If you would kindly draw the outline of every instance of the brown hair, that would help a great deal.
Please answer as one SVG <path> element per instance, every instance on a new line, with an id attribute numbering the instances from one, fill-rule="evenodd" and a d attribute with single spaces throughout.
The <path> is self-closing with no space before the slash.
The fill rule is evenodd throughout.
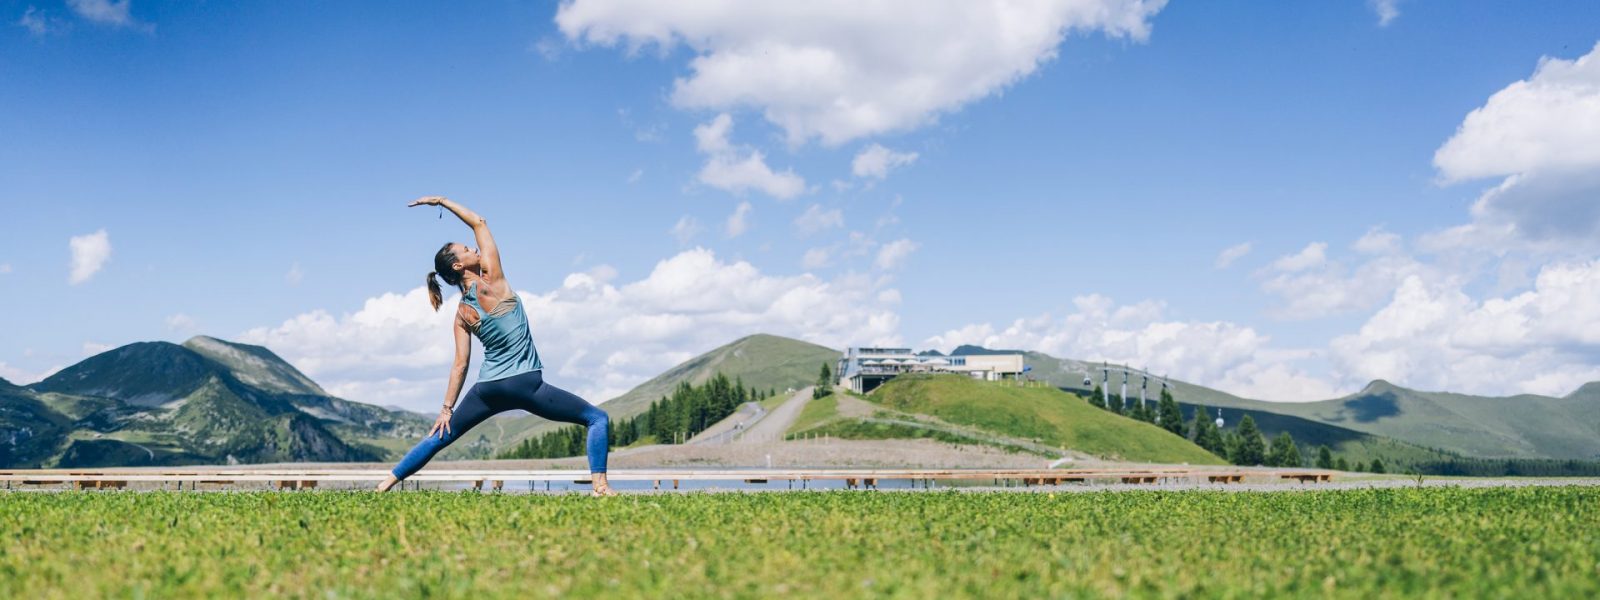
<path id="1" fill-rule="evenodd" d="M 437 312 L 442 303 L 441 289 L 435 278 L 436 276 L 452 286 L 459 286 L 462 280 L 461 272 L 455 270 L 453 266 L 457 261 L 456 256 L 451 247 L 453 243 L 446 243 L 435 255 L 435 271 L 429 272 L 426 277 L 430 303 Z"/>

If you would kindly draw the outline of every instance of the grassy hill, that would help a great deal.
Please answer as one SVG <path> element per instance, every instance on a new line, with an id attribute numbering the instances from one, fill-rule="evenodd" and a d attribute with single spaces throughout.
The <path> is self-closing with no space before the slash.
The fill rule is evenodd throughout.
<path id="1" fill-rule="evenodd" d="M 1077 397 L 1052 388 L 1034 387 L 1028 388 L 992 382 L 982 382 L 956 375 L 909 375 L 896 378 L 864 397 L 868 401 L 896 412 L 930 416 L 944 422 L 1111 459 L 1144 462 L 1207 464 L 1223 464 L 1221 460 L 1190 442 L 1154 426 L 1094 408 Z"/>
<path id="2" fill-rule="evenodd" d="M 1379 379 L 1372 382 L 1361 391 L 1341 398 L 1307 403 L 1276 402 L 1248 399 L 1188 382 L 1170 380 L 1174 396 L 1180 403 L 1278 415 L 1299 419 L 1279 421 L 1297 441 L 1339 436 L 1351 455 L 1388 453 L 1403 460 L 1453 454 L 1482 458 L 1600 459 L 1600 382 L 1592 382 L 1561 398 L 1527 394 L 1507 397 L 1492 397 L 1412 390 Z M 1074 392 L 1086 394 L 1102 380 L 1101 365 L 1026 351 L 1025 359 L 1034 378 Z M 1312 425 L 1318 424 L 1375 437 L 1356 438 Z M 1136 397 L 1142 378 L 1136 373 L 1129 382 L 1129 394 Z M 1121 378 L 1114 372 L 1110 378 L 1114 398 L 1120 390 Z M 1159 389 L 1158 374 L 1152 374 L 1149 394 L 1153 399 Z M 1092 380 L 1088 386 L 1083 381 L 1087 374 Z"/>
<path id="3" fill-rule="evenodd" d="M 802 341 L 773 335 L 759 334 L 742 338 L 686 361 L 641 384 L 623 395 L 600 404 L 615 421 L 643 413 L 651 403 L 668 395 L 682 382 L 699 385 L 719 372 L 732 379 L 742 379 L 745 386 L 763 390 L 774 388 L 781 392 L 789 388 L 799 389 L 814 383 L 822 364 L 832 366 L 843 355 L 839 351 Z M 512 447 L 523 440 L 564 425 L 521 413 L 515 416 L 496 417 L 468 434 L 444 453 L 446 458 L 481 457 Z"/>

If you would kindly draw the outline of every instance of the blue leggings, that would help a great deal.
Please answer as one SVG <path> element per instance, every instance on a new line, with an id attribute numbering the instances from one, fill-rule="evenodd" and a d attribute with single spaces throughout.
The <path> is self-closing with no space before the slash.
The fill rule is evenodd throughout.
<path id="1" fill-rule="evenodd" d="M 587 453 L 591 473 L 606 473 L 610 420 L 606 412 L 573 394 L 543 382 L 541 371 L 532 371 L 503 379 L 476 383 L 455 407 L 450 422 L 450 431 L 427 437 L 406 454 L 392 472 L 397 479 L 404 480 L 418 471 L 439 452 L 469 430 L 491 416 L 511 409 L 520 409 L 550 420 L 587 426 Z"/>

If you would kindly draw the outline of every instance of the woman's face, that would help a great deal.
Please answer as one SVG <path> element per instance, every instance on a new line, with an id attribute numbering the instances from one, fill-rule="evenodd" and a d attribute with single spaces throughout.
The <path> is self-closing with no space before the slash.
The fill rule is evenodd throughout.
<path id="1" fill-rule="evenodd" d="M 453 249 L 456 258 L 456 262 L 462 266 L 463 270 L 478 270 L 480 263 L 480 258 L 476 250 L 463 244 L 454 244 Z"/>

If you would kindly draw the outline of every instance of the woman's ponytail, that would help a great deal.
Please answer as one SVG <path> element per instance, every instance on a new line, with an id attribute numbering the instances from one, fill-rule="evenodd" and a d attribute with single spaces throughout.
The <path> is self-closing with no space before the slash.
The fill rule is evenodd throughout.
<path id="1" fill-rule="evenodd" d="M 434 310 L 438 311 L 442 303 L 442 297 L 441 288 L 436 279 L 436 272 L 429 272 L 426 277 L 426 282 L 429 293 L 429 300 Z"/>
<path id="2" fill-rule="evenodd" d="M 435 279 L 436 276 L 447 284 L 458 287 L 460 286 L 462 279 L 461 273 L 455 270 L 454 265 L 457 259 L 450 243 L 445 243 L 435 255 L 435 271 L 428 273 L 427 278 L 430 300 L 433 308 L 437 311 L 442 303 L 441 287 Z"/>

